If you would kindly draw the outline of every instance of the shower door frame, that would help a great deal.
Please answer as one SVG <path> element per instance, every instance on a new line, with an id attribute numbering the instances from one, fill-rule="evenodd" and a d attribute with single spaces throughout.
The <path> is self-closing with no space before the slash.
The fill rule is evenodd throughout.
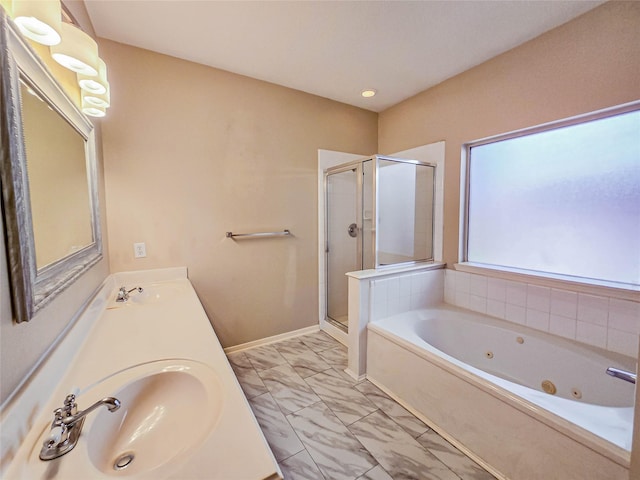
<path id="1" fill-rule="evenodd" d="M 356 178 L 356 217 L 355 221 L 357 226 L 357 258 L 358 270 L 361 270 L 363 265 L 363 240 L 362 233 L 363 211 L 363 166 L 364 162 L 373 158 L 366 158 L 357 160 L 329 168 L 324 173 L 324 180 L 323 184 L 324 192 L 324 207 L 325 211 L 324 220 L 324 244 L 325 266 L 325 321 L 329 322 L 333 325 L 342 330 L 346 328 L 348 333 L 348 326 L 331 317 L 329 313 L 329 283 L 330 279 L 329 272 L 329 255 L 330 251 L 329 242 L 329 213 L 328 178 L 330 175 L 342 173 L 355 170 Z"/>
<path id="2" fill-rule="evenodd" d="M 383 155 L 375 155 L 361 161 L 374 160 L 373 183 L 372 189 L 373 195 L 372 229 L 373 241 L 372 239 L 373 268 L 377 270 L 380 269 L 400 267 L 423 263 L 433 262 L 435 258 L 435 226 L 436 194 L 436 180 L 437 164 L 420 160 L 400 158 Z M 404 163 L 419 166 L 427 166 L 433 168 L 432 198 L 431 233 L 431 255 L 429 258 L 386 264 L 380 264 L 379 260 L 377 223 L 378 225 L 378 205 L 379 199 L 377 186 L 379 181 L 380 160 L 385 160 L 400 163 Z"/>
<path id="3" fill-rule="evenodd" d="M 356 169 L 357 181 L 357 206 L 356 221 L 359 240 L 357 245 L 360 270 L 363 270 L 365 254 L 371 255 L 372 263 L 372 269 L 382 269 L 409 266 L 415 264 L 433 262 L 435 258 L 435 240 L 436 180 L 437 164 L 420 160 L 401 158 L 383 155 L 373 155 L 328 168 L 324 172 L 324 242 L 325 268 L 325 320 L 340 329 L 345 328 L 342 324 L 329 316 L 329 290 L 328 286 L 329 278 L 328 242 L 329 226 L 329 205 L 327 187 L 327 179 L 329 175 Z M 378 194 L 379 160 L 383 160 L 416 165 L 434 167 L 432 197 L 431 254 L 430 258 L 380 265 L 378 259 L 378 252 L 377 248 L 378 240 L 377 226 L 378 222 Z M 372 192 L 371 245 L 370 253 L 364 252 L 363 214 L 364 210 L 364 164 L 368 161 L 372 161 L 372 169 L 371 188 Z"/>

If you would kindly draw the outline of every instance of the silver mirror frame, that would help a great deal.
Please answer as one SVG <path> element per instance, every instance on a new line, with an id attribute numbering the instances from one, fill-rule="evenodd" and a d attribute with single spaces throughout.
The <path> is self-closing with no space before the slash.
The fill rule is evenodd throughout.
<path id="1" fill-rule="evenodd" d="M 84 116 L 65 92 L 36 53 L 22 36 L 15 25 L 0 7 L 0 180 L 2 184 L 2 205 L 4 217 L 13 313 L 14 320 L 18 323 L 30 320 L 41 309 L 101 259 L 103 255 L 98 200 L 95 133 L 92 123 Z M 39 270 L 36 266 L 35 249 L 22 121 L 20 90 L 20 78 L 24 78 L 46 100 L 50 107 L 63 117 L 85 140 L 85 154 L 90 196 L 93 243 Z"/>

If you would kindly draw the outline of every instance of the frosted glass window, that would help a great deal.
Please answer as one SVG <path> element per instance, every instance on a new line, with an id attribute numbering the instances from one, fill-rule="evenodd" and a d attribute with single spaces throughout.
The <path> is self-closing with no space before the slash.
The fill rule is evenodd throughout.
<path id="1" fill-rule="evenodd" d="M 640 111 L 631 112 L 470 147 L 469 151 L 468 192 L 467 261 L 471 262 L 636 285 L 640 284 Z"/>

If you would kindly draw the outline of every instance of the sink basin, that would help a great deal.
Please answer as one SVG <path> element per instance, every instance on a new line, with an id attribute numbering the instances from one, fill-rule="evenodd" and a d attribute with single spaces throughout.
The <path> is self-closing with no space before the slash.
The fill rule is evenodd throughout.
<path id="1" fill-rule="evenodd" d="M 39 462 L 43 465 L 61 460 L 56 468 L 69 471 L 79 478 L 106 476 L 127 476 L 134 475 L 138 478 L 161 478 L 175 467 L 179 467 L 186 457 L 205 440 L 214 429 L 222 411 L 221 387 L 215 371 L 202 363 L 182 359 L 151 362 L 121 371 L 100 381 L 78 396 L 79 409 L 85 408 L 103 396 L 113 396 L 120 400 L 121 406 L 116 412 L 110 412 L 105 408 L 88 415 L 78 444 L 72 451 L 51 462 Z"/>
<path id="2" fill-rule="evenodd" d="M 99 412 L 88 432 L 85 432 L 89 458 L 96 468 L 105 473 L 125 475 L 149 472 L 174 460 L 200 444 L 212 429 L 218 417 L 220 410 L 212 383 L 216 383 L 215 374 L 203 365 L 183 362 L 158 372 L 146 375 L 127 384 L 112 394 L 121 401 L 121 409 L 112 413 L 105 410 Z"/>

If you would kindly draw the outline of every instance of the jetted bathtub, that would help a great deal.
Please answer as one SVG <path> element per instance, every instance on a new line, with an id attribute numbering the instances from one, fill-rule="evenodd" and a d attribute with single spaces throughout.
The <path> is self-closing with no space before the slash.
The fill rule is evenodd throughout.
<path id="1" fill-rule="evenodd" d="M 419 415 L 436 430 L 473 457 L 499 477 L 518 479 L 627 479 L 633 425 L 634 385 L 606 374 L 606 369 L 611 366 L 635 372 L 634 359 L 594 349 L 522 326 L 447 305 L 408 312 L 368 324 L 367 377 Z"/>

